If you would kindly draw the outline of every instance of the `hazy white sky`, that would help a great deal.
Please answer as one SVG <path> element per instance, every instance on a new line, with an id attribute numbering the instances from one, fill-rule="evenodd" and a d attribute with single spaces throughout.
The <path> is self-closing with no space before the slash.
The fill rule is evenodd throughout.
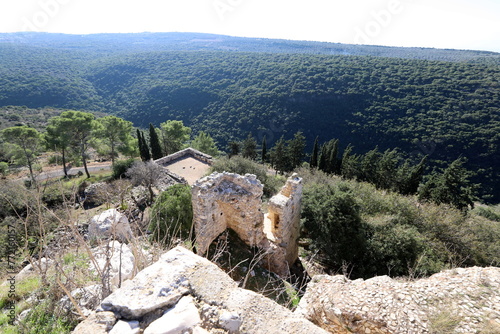
<path id="1" fill-rule="evenodd" d="M 0 0 L 0 32 L 33 31 L 58 32 L 75 34 L 133 32 L 203 32 L 238 36 L 323 41 L 345 43 L 486 50 L 500 52 L 500 0 L 295 0 L 108 0 Z"/>

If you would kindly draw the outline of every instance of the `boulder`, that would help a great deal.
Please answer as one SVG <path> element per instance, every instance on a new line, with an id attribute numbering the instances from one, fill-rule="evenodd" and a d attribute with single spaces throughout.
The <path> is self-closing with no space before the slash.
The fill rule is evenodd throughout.
<path id="1" fill-rule="evenodd" d="M 110 334 L 139 334 L 140 332 L 139 322 L 137 321 L 127 321 L 119 320 L 112 329 L 109 333 Z"/>
<path id="2" fill-rule="evenodd" d="M 165 312 L 162 317 L 161 317 L 149 325 L 144 332 L 144 334 L 181 334 L 197 326 L 201 321 L 199 313 L 194 300 L 191 296 L 187 296 L 180 299 L 178 303 L 173 307 Z"/>
<path id="3" fill-rule="evenodd" d="M 94 264 L 91 260 L 89 264 L 92 271 L 104 273 L 102 272 L 109 270 L 108 274 L 111 288 L 114 289 L 120 287 L 123 282 L 133 277 L 135 266 L 135 258 L 131 250 L 128 246 L 117 241 L 112 241 L 106 244 L 93 249 L 92 253 L 97 263 L 99 270 L 96 269 Z"/>
<path id="4" fill-rule="evenodd" d="M 109 209 L 93 217 L 89 223 L 88 232 L 88 236 L 90 240 L 110 239 L 111 238 L 116 239 L 122 242 L 126 242 L 132 238 L 132 231 L 127 217 L 115 209 Z"/>
<path id="5" fill-rule="evenodd" d="M 271 300 L 257 293 L 239 288 L 231 278 L 213 263 L 179 246 L 162 255 L 157 262 L 141 271 L 131 280 L 124 283 L 122 287 L 103 300 L 100 310 L 112 312 L 124 322 L 139 321 L 144 333 L 205 333 L 209 332 L 228 333 L 306 333 L 310 334 L 326 332 L 299 315 L 294 313 Z"/>

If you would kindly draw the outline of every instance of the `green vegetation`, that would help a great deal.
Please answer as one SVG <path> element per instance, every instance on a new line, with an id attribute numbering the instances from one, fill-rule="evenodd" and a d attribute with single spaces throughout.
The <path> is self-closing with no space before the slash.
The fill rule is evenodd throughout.
<path id="1" fill-rule="evenodd" d="M 98 147 L 98 151 L 104 152 L 100 155 L 110 157 L 113 165 L 118 154 L 121 153 L 130 156 L 136 156 L 135 148 L 137 147 L 137 143 L 131 135 L 133 126 L 131 122 L 122 119 L 115 116 L 106 116 L 96 120 L 93 125 L 93 136 L 97 142 L 93 147 Z"/>
<path id="2" fill-rule="evenodd" d="M 4 141 L 12 145 L 14 150 L 18 153 L 14 154 L 15 159 L 21 161 L 28 166 L 32 183 L 35 183 L 34 168 L 35 161 L 40 148 L 42 139 L 40 134 L 37 130 L 24 125 L 20 126 L 7 128 L 1 131 Z"/>
<path id="3" fill-rule="evenodd" d="M 191 142 L 190 146 L 195 149 L 199 150 L 199 151 L 212 156 L 212 157 L 216 157 L 219 155 L 219 151 L 214 140 L 213 139 L 209 134 L 202 131 L 194 138 L 195 139 Z"/>
<path id="4" fill-rule="evenodd" d="M 193 213 L 191 199 L 191 190 L 189 186 L 179 184 L 170 187 L 159 195 L 152 206 L 151 211 L 151 220 L 149 228 L 152 234 L 152 240 L 160 243 L 164 245 L 168 245 L 175 242 L 175 239 L 186 240 L 190 240 L 193 236 L 192 224 L 193 218 Z"/>
<path id="5" fill-rule="evenodd" d="M 500 182 L 494 168 L 500 164 L 498 144 L 500 95 L 497 83 L 500 77 L 498 54 L 476 52 L 417 49 L 413 50 L 344 45 L 341 52 L 338 45 L 283 41 L 277 46 L 269 42 L 221 37 L 233 50 L 248 51 L 248 46 L 268 52 L 182 52 L 169 34 L 102 36 L 94 37 L 87 48 L 69 37 L 22 35 L 36 45 L 51 46 L 42 49 L 27 45 L 17 46 L 2 44 L 0 55 L 0 105 L 26 105 L 30 107 L 58 107 L 109 112 L 133 122 L 137 126 L 146 127 L 150 122 L 159 128 L 165 120 L 181 121 L 195 133 L 208 132 L 219 147 L 244 139 L 250 132 L 259 144 L 265 134 L 268 147 L 272 146 L 283 134 L 285 141 L 300 130 L 304 133 L 309 153 L 316 136 L 321 143 L 334 136 L 342 143 L 354 145 L 353 153 L 367 152 L 377 144 L 381 153 L 396 148 L 415 157 L 429 155 L 428 165 L 440 167 L 462 156 L 467 158 L 466 169 L 478 171 L 472 182 L 482 184 L 480 195 L 484 200 L 499 201 Z M 188 39 L 182 46 L 186 50 L 201 50 Z M 412 55 L 428 55 L 427 60 L 406 59 Z M 168 148 L 163 142 L 164 155 L 175 151 L 175 147 Z M 349 55 L 301 54 L 306 52 L 336 54 L 345 54 L 347 49 Z M 133 44 L 134 40 L 149 41 Z M 182 34 L 175 38 L 190 38 Z M 28 69 L 22 63 L 33 64 Z M 218 47 L 206 47 L 211 51 Z"/>
<path id="6" fill-rule="evenodd" d="M 302 168 L 298 172 L 304 179 L 303 217 L 304 237 L 311 239 L 311 249 L 319 251 L 319 260 L 334 272 L 342 271 L 348 265 L 352 277 L 372 277 L 376 275 L 407 276 L 427 276 L 446 268 L 460 266 L 487 266 L 500 264 L 500 249 L 497 241 L 500 236 L 500 224 L 470 212 L 465 214 L 460 210 L 444 204 L 420 203 L 417 196 L 405 196 L 379 189 L 368 183 L 342 179 L 336 176 L 329 176 L 319 171 Z"/>

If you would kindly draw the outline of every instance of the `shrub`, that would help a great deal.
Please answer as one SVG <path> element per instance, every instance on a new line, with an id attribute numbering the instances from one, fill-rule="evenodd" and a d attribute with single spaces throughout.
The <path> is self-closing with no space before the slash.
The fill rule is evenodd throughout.
<path id="1" fill-rule="evenodd" d="M 132 157 L 131 159 L 116 161 L 113 166 L 113 170 L 112 177 L 114 179 L 119 179 L 125 177 L 126 175 L 127 170 L 132 166 L 135 160 Z"/>
<path id="2" fill-rule="evenodd" d="M 151 218 L 149 229 L 152 233 L 152 239 L 157 242 L 167 245 L 171 244 L 174 238 L 179 238 L 186 240 L 192 236 L 191 230 L 193 217 L 193 212 L 192 208 L 190 187 L 185 185 L 178 184 L 170 187 L 157 197 L 152 207 Z"/>
<path id="3" fill-rule="evenodd" d="M 304 227 L 313 241 L 313 248 L 318 249 L 323 254 L 325 262 L 330 266 L 336 268 L 342 267 L 345 263 L 354 264 L 360 264 L 366 251 L 366 226 L 362 221 L 359 214 L 359 207 L 346 184 L 341 183 L 337 185 L 323 184 L 312 184 L 304 186 L 302 214 Z M 362 268 L 355 267 L 355 275 L 362 274 Z"/>
<path id="4" fill-rule="evenodd" d="M 5 176 L 8 174 L 9 168 L 8 163 L 2 161 L 1 163 L 0 161 L 0 175 Z"/>

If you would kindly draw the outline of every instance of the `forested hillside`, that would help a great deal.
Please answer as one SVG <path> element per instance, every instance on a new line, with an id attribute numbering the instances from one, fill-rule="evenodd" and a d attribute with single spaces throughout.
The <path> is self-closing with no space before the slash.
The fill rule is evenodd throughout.
<path id="1" fill-rule="evenodd" d="M 135 43 L 121 43 L 128 35 L 97 35 L 85 38 L 43 34 L 19 37 L 17 42 L 9 35 L 0 35 L 0 106 L 23 105 L 33 108 L 45 106 L 112 113 L 131 121 L 137 126 L 145 127 L 151 122 L 156 125 L 170 119 L 181 120 L 195 131 L 207 131 L 223 148 L 232 140 L 243 139 L 250 131 L 259 141 L 265 136 L 269 146 L 283 135 L 288 139 L 299 130 L 303 131 L 310 148 L 317 135 L 321 143 L 337 137 L 343 147 L 352 142 L 357 152 L 364 153 L 378 145 L 381 150 L 398 147 L 409 156 L 429 155 L 431 163 L 450 162 L 461 156 L 468 158 L 468 167 L 478 172 L 477 182 L 483 183 L 483 193 L 493 194 L 496 201 L 500 198 L 500 182 L 496 168 L 500 163 L 500 71 L 499 54 L 469 51 L 427 50 L 428 59 L 443 59 L 447 61 L 404 59 L 403 53 L 412 54 L 411 49 L 383 48 L 386 52 L 366 52 L 371 47 L 359 47 L 357 52 L 343 52 L 351 55 L 317 55 L 318 45 L 294 42 L 264 40 L 230 41 L 240 46 L 220 52 L 215 46 L 230 42 L 222 37 L 190 35 L 154 40 L 154 34 L 143 34 L 141 44 L 137 35 L 131 37 Z M 261 45 L 265 52 L 247 52 L 252 45 Z M 311 52 L 299 52 L 300 47 Z"/>

